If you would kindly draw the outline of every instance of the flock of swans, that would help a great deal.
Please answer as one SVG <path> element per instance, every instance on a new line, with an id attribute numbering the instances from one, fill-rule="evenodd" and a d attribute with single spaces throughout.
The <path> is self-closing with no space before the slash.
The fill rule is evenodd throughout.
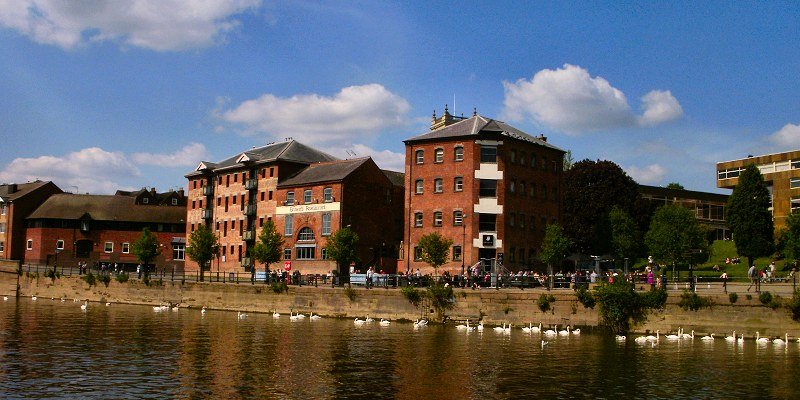
<path id="1" fill-rule="evenodd" d="M 790 341 L 787 332 L 783 338 L 779 337 L 772 339 L 760 336 L 760 332 L 757 331 L 754 340 L 755 344 L 762 345 L 772 344 L 776 346 L 786 346 Z M 694 341 L 696 338 L 694 329 L 689 333 L 685 333 L 681 327 L 676 333 L 663 335 L 665 342 L 677 342 L 685 340 Z M 655 335 L 638 336 L 633 339 L 635 343 L 641 345 L 649 345 L 653 347 L 661 342 L 660 330 L 656 330 Z M 745 340 L 744 334 L 740 333 L 738 337 L 735 330 L 731 334 L 722 338 L 725 342 L 740 346 L 744 346 Z M 713 332 L 701 337 L 700 335 L 699 340 L 708 343 L 714 342 L 716 339 Z M 616 335 L 617 342 L 625 342 L 629 339 L 623 335 Z M 800 345 L 800 337 L 794 340 Z"/>

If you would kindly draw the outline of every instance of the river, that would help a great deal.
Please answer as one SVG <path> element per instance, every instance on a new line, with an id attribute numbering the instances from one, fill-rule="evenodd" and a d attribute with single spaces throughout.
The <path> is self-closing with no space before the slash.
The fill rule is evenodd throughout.
<path id="1" fill-rule="evenodd" d="M 510 335 L 499 334 L 488 328 L 483 333 L 458 331 L 452 326 L 430 326 L 417 330 L 409 323 L 355 325 L 352 320 L 330 319 L 290 321 L 288 315 L 252 314 L 240 320 L 235 312 L 188 310 L 156 312 L 149 306 L 91 303 L 84 312 L 76 302 L 45 299 L 12 298 L 0 303 L 0 398 L 77 398 L 86 399 L 171 398 L 382 399 L 609 398 L 800 398 L 800 387 L 795 380 L 800 367 L 800 344 L 794 341 L 787 346 L 758 345 L 751 338 L 736 346 L 720 338 L 709 343 L 697 339 L 671 342 L 662 338 L 657 345 L 640 346 L 632 340 L 621 343 L 601 332 L 553 338 L 542 348 L 542 336 L 514 329 Z"/>

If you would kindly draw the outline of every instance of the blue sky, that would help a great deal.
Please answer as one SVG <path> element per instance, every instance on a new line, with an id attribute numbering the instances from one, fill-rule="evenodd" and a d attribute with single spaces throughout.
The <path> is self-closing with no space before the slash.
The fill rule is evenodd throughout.
<path id="1" fill-rule="evenodd" d="M 481 115 L 506 121 L 529 133 L 546 135 L 552 144 L 572 151 L 574 159 L 607 159 L 616 162 L 640 183 L 660 185 L 678 181 L 688 189 L 723 192 L 715 188 L 715 162 L 800 148 L 800 7 L 799 3 L 699 2 L 650 2 L 630 5 L 562 2 L 263 2 L 256 0 L 204 1 L 95 1 L 19 0 L 0 3 L 0 183 L 49 178 L 68 191 L 103 193 L 154 185 L 160 190 L 185 186 L 184 176 L 202 160 L 217 161 L 250 148 L 291 137 L 341 157 L 371 154 L 382 167 L 402 170 L 403 139 L 426 132 L 434 108 L 440 115 L 446 103 L 457 114 L 470 115 L 474 106 Z"/>

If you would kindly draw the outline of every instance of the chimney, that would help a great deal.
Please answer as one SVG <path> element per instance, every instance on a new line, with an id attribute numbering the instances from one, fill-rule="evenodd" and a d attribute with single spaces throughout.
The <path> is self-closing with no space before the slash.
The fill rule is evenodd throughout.
<path id="1" fill-rule="evenodd" d="M 547 137 L 542 134 L 540 134 L 539 139 L 543 141 L 543 142 L 547 142 Z"/>
<path id="2" fill-rule="evenodd" d="M 177 191 L 179 197 L 182 198 L 184 197 L 184 189 L 182 188 L 178 190 L 178 193 Z"/>
<path id="3" fill-rule="evenodd" d="M 150 191 L 152 196 L 155 197 L 156 195 L 156 188 L 154 187 L 150 189 L 152 190 Z"/>
<path id="4" fill-rule="evenodd" d="M 8 194 L 12 194 L 16 192 L 18 188 L 18 185 L 14 183 L 10 183 L 12 184 L 8 184 L 7 188 L 7 192 Z"/>

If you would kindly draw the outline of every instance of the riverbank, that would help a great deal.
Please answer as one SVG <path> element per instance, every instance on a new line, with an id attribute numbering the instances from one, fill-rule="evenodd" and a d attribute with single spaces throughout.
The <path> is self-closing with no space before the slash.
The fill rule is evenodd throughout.
<path id="1" fill-rule="evenodd" d="M 412 305 L 398 289 L 333 288 L 329 286 L 311 287 L 290 286 L 287 292 L 275 293 L 270 285 L 197 282 L 151 282 L 150 286 L 136 280 L 120 283 L 113 280 L 106 285 L 100 282 L 91 286 L 78 277 L 62 277 L 54 280 L 41 276 L 30 276 L 0 271 L 0 296 L 37 296 L 42 299 L 74 299 L 103 302 L 149 305 L 171 304 L 186 308 L 239 311 L 252 313 L 291 312 L 315 313 L 325 317 L 351 318 L 368 316 L 396 320 L 435 319 L 435 311 L 423 301 L 419 306 Z M 535 324 L 567 326 L 598 327 L 600 322 L 597 310 L 583 307 L 571 290 L 521 290 L 517 289 L 483 290 L 455 289 L 455 307 L 446 313 L 450 320 L 481 320 L 488 325 L 510 323 L 517 326 Z M 700 333 L 713 332 L 719 335 L 735 330 L 748 336 L 760 332 L 762 336 L 781 336 L 787 333 L 792 337 L 800 337 L 800 324 L 791 319 L 791 314 L 784 308 L 772 309 L 761 304 L 756 294 L 747 300 L 743 285 L 738 301 L 733 305 L 726 294 L 707 294 L 713 306 L 695 311 L 685 311 L 678 306 L 681 291 L 671 291 L 665 309 L 651 313 L 646 323 L 634 328 L 636 332 L 674 332 L 680 327 Z M 554 296 L 548 311 L 542 311 L 537 301 L 543 293 Z"/>

